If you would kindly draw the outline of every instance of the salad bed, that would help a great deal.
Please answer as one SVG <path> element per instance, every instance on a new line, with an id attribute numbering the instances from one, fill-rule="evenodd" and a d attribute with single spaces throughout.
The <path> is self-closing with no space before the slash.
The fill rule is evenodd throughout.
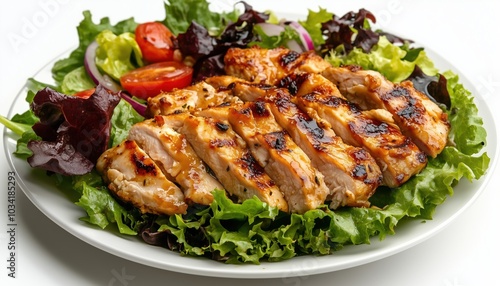
<path id="1" fill-rule="evenodd" d="M 309 11 L 308 17 L 299 23 L 306 30 L 317 51 L 328 59 L 333 65 L 354 64 L 381 72 L 390 80 L 397 82 L 409 79 L 431 96 L 437 99 L 447 111 L 451 125 L 450 144 L 436 159 L 430 159 L 425 170 L 397 189 L 379 188 L 371 200 L 373 208 L 345 208 L 333 211 L 325 207 L 300 215 L 282 213 L 255 198 L 236 205 L 220 189 L 214 192 L 214 201 L 209 207 L 192 206 L 186 215 L 164 216 L 142 215 L 136 209 L 121 204 L 110 195 L 100 176 L 94 171 L 76 176 L 71 163 L 58 164 L 64 169 L 63 176 L 54 176 L 57 184 L 73 193 L 79 198 L 75 203 L 85 209 L 87 216 L 82 219 L 103 228 L 118 227 L 120 234 L 139 235 L 148 243 L 163 246 L 186 255 L 205 256 L 230 263 L 278 261 L 305 254 L 329 254 L 347 244 L 369 243 L 370 237 L 377 235 L 382 239 L 395 233 L 395 227 L 401 220 L 410 218 L 431 219 L 436 207 L 453 193 L 453 187 L 462 177 L 471 180 L 481 178 L 490 163 L 486 153 L 479 154 L 486 143 L 486 134 L 471 95 L 460 83 L 458 77 L 451 71 L 441 72 L 437 70 L 422 48 L 412 46 L 409 41 L 380 31 L 371 30 L 369 21 L 375 22 L 375 17 L 365 10 L 338 17 L 321 8 L 317 12 Z M 209 8 L 205 1 L 171 1 L 165 5 L 166 17 L 163 21 L 177 37 L 180 50 L 194 60 L 194 74 L 197 79 L 221 73 L 220 59 L 227 47 L 255 45 L 271 48 L 292 42 L 303 43 L 299 32 L 284 27 L 280 34 L 273 36 L 255 24 L 273 21 L 272 17 L 254 10 L 245 3 L 243 13 L 236 11 L 228 13 L 195 13 Z M 80 45 L 68 58 L 58 61 L 52 69 L 56 85 L 49 86 L 31 79 L 27 101 L 33 104 L 33 99 L 42 89 L 51 94 L 56 90 L 68 95 L 96 86 L 85 70 L 85 52 L 101 32 L 107 30 L 116 35 L 134 32 L 138 24 L 131 18 L 112 26 L 106 17 L 96 24 L 92 21 L 90 12 L 86 11 L 78 28 Z M 30 110 L 2 122 L 20 136 L 16 152 L 17 157 L 32 158 L 34 150 L 32 142 L 44 142 L 32 128 L 44 118 Z M 124 140 L 131 125 L 142 120 L 143 116 L 125 100 L 119 100 L 116 106 L 104 113 L 108 115 L 110 130 L 106 146 L 113 146 Z M 130 49 L 126 47 L 129 57 L 123 57 L 133 70 L 140 65 L 140 59 L 130 60 Z M 71 114 L 78 114 L 73 110 L 66 110 L 64 117 L 71 122 Z M 183 41 L 191 45 L 183 51 Z M 77 131 L 84 127 L 71 125 Z M 201 19 L 196 16 L 205 14 L 206 18 Z M 193 19 L 199 25 L 191 25 Z M 137 105 L 142 101 L 136 98 Z M 67 106 L 80 106 L 72 103 Z M 83 102 L 87 99 L 75 99 Z"/>

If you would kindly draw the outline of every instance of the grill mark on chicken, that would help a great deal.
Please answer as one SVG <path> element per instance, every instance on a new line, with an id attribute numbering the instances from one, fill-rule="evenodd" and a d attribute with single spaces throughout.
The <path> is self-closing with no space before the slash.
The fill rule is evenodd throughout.
<path id="1" fill-rule="evenodd" d="M 294 110 L 295 115 L 293 115 L 290 119 L 296 123 L 299 130 L 304 130 L 306 134 L 308 134 L 312 140 L 314 148 L 318 151 L 324 152 L 326 150 L 321 146 L 324 144 L 330 144 L 334 141 L 332 137 L 326 136 L 323 128 L 319 127 L 318 123 L 304 113 L 298 110 L 289 98 L 280 98 L 273 103 L 278 109 L 279 113 L 284 113 L 291 109 Z"/>
<path id="2" fill-rule="evenodd" d="M 135 163 L 137 173 L 142 176 L 148 176 L 146 175 L 156 176 L 157 174 L 157 168 L 151 161 L 151 164 L 147 164 L 144 160 L 144 157 L 139 158 L 136 153 L 131 153 L 131 161 Z M 128 149 L 132 148 L 129 144 L 133 141 L 126 141 L 125 144 L 126 144 Z"/>
<path id="3" fill-rule="evenodd" d="M 292 51 L 290 50 L 289 52 L 284 54 L 278 58 L 278 61 L 283 68 L 288 69 L 294 69 L 290 65 L 294 64 L 296 60 L 300 57 L 300 54 L 298 52 Z"/>
<path id="4" fill-rule="evenodd" d="M 270 112 L 269 111 L 266 107 L 264 102 L 262 101 L 256 101 L 255 104 L 251 105 L 253 115 L 255 116 L 262 117 L 268 117 L 270 116 Z"/>
<path id="5" fill-rule="evenodd" d="M 228 130 L 229 129 L 229 125 L 221 122 L 217 122 L 215 125 L 218 130 L 222 132 L 224 132 Z"/>
<path id="6" fill-rule="evenodd" d="M 232 147 L 236 146 L 236 142 L 234 140 L 228 139 L 221 139 L 217 138 L 215 139 L 211 139 L 210 141 L 210 145 L 211 149 L 215 149 L 225 147 Z"/>
<path id="7" fill-rule="evenodd" d="M 281 152 L 288 151 L 285 139 L 285 135 L 284 131 L 280 131 L 282 132 L 272 132 L 264 135 L 264 137 L 269 146 L 274 149 Z"/>
<path id="8" fill-rule="evenodd" d="M 238 161 L 239 165 L 244 169 L 249 170 L 248 175 L 247 173 L 248 178 L 253 179 L 261 177 L 265 175 L 264 169 L 262 168 L 250 153 L 246 152 Z M 270 186 L 275 186 L 275 185 L 274 181 L 269 181 L 265 183 L 264 183 L 257 181 L 259 188 L 266 188 Z"/>
<path id="9" fill-rule="evenodd" d="M 396 112 L 396 114 L 414 123 L 418 124 L 422 124 L 425 120 L 423 116 L 425 109 L 422 105 L 418 103 L 416 99 L 410 96 L 410 93 L 408 89 L 401 86 L 396 86 L 395 88 L 385 94 L 381 95 L 381 99 L 386 102 L 398 97 L 404 97 L 403 101 L 404 103 L 400 110 Z"/>

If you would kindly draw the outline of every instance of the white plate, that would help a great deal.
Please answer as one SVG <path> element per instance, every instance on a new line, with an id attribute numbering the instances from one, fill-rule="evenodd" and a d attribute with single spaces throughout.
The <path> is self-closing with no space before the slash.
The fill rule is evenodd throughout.
<path id="1" fill-rule="evenodd" d="M 486 187 L 498 157 L 497 133 L 491 111 L 483 98 L 476 97 L 476 103 L 488 134 L 486 151 L 492 160 L 487 174 L 477 181 L 471 183 L 463 180 L 455 188 L 455 194 L 438 207 L 433 219 L 423 223 L 419 220 L 407 221 L 398 225 L 394 236 L 390 236 L 381 242 L 375 237 L 370 245 L 347 246 L 343 249 L 329 256 L 303 256 L 276 263 L 263 263 L 259 265 L 229 265 L 203 258 L 185 257 L 165 249 L 148 245 L 135 237 L 125 236 L 109 231 L 104 231 L 79 220 L 85 214 L 83 210 L 71 203 L 67 196 L 53 185 L 43 172 L 30 168 L 27 162 L 12 155 L 17 137 L 7 130 L 4 135 L 4 142 L 6 157 L 19 178 L 17 183 L 35 206 L 54 222 L 67 231 L 82 240 L 102 250 L 123 258 L 139 263 L 176 272 L 218 277 L 251 278 L 281 278 L 331 272 L 360 265 L 384 258 L 409 248 L 429 238 L 444 228 L 476 200 Z M 23 112 L 29 107 L 24 100 L 27 88 L 23 88 L 15 99 L 9 112 L 9 118 L 16 113 Z M 458 72 L 450 63 L 427 48 L 427 53 L 441 70 L 451 69 Z M 50 68 L 54 62 L 50 62 L 33 78 L 46 82 L 51 82 Z M 461 82 L 476 95 L 480 95 L 462 75 Z"/>

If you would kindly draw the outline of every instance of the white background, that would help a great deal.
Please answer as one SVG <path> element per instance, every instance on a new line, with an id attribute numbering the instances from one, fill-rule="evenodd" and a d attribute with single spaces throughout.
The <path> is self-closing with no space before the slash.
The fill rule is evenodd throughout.
<path id="1" fill-rule="evenodd" d="M 475 285 L 500 285 L 498 274 L 500 251 L 499 208 L 500 194 L 497 187 L 500 183 L 498 169 L 486 189 L 476 202 L 443 230 L 431 238 L 412 248 L 384 259 L 349 269 L 319 275 L 261 280 L 222 279 L 175 273 L 142 265 L 113 256 L 75 238 L 44 216 L 18 188 L 16 201 L 17 221 L 17 270 L 15 279 L 7 277 L 8 242 L 7 227 L 7 172 L 11 169 L 6 162 L 1 139 L 0 168 L 0 285 L 195 285 L 267 285 L 440 285 L 444 286 Z M 495 122 L 500 122 L 499 101 L 500 86 L 499 59 L 498 5 L 495 1 L 273 1 L 272 9 L 289 13 L 306 13 L 307 7 L 316 10 L 320 6 L 338 14 L 364 7 L 375 14 L 381 27 L 401 34 L 431 48 L 458 68 L 487 102 L 495 115 Z M 78 43 L 76 27 L 82 18 L 81 11 L 91 9 L 95 21 L 108 15 L 113 22 L 134 16 L 137 22 L 164 19 L 163 1 L 109 1 L 29 0 L 31 1 L 0 2 L 0 114 L 6 115 L 13 100 L 28 78 L 33 75 L 48 62 Z M 271 1 L 249 1 L 256 9 L 265 10 Z"/>

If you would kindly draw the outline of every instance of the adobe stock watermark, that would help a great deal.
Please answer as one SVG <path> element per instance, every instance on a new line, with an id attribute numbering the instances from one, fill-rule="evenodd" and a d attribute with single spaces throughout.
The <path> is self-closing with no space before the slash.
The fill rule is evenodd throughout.
<path id="1" fill-rule="evenodd" d="M 300 262 L 295 264 L 286 272 L 284 272 L 281 278 L 282 282 L 286 285 L 290 285 L 299 286 L 306 282 L 309 277 L 309 270 L 317 268 L 319 266 L 319 262 L 317 258 L 313 256 L 305 257 Z"/>
<path id="2" fill-rule="evenodd" d="M 232 11 L 235 7 L 235 5 L 241 1 L 238 0 L 222 0 L 218 1 L 208 1 L 210 2 L 210 6 L 209 8 L 214 11 L 223 11 L 227 12 L 228 11 Z"/>
<path id="3" fill-rule="evenodd" d="M 489 99 L 494 97 L 494 95 L 499 93 L 500 91 L 500 78 L 499 78 L 490 73 L 491 74 L 489 74 L 485 76 L 481 75 L 477 77 L 477 80 L 475 86 L 478 92 L 480 92 L 483 96 L 483 97 L 486 101 Z"/>
<path id="4" fill-rule="evenodd" d="M 371 11 L 373 12 L 375 16 L 377 21 L 376 24 L 381 28 L 387 28 L 390 24 L 392 22 L 393 16 L 400 14 L 403 10 L 403 6 L 400 0 L 390 0 L 392 1 L 388 1 L 386 7 L 380 10 L 376 11 Z"/>
<path id="5" fill-rule="evenodd" d="M 24 45 L 29 44 L 30 40 L 34 38 L 38 34 L 40 30 L 48 25 L 51 19 L 57 16 L 61 9 L 61 5 L 67 4 L 71 1 L 67 0 L 41 0 L 37 2 L 38 9 L 30 16 L 21 18 L 22 23 L 16 30 L 12 32 L 7 34 L 7 39 L 13 48 L 16 53 L 19 52 L 20 48 Z"/>
<path id="6" fill-rule="evenodd" d="M 136 277 L 136 276 L 128 274 L 125 267 L 122 267 L 120 271 L 113 269 L 111 271 L 112 276 L 108 282 L 107 286 L 128 286 Z"/>
<path id="7" fill-rule="evenodd" d="M 443 286 L 463 286 L 465 285 L 461 284 L 457 278 L 452 278 L 454 279 L 445 279 L 443 282 Z"/>

